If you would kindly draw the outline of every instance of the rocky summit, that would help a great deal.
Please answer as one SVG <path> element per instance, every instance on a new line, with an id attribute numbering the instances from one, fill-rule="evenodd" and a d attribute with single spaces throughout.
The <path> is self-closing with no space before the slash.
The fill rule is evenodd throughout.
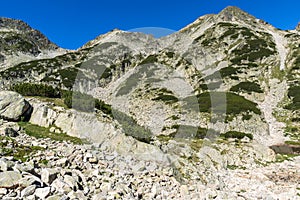
<path id="1" fill-rule="evenodd" d="M 0 18 L 0 199 L 89 199 L 93 200 L 108 199 L 300 199 L 300 120 L 299 116 L 300 102 L 300 87 L 298 79 L 300 74 L 300 39 L 299 26 L 294 30 L 281 30 L 235 7 L 227 7 L 218 14 L 205 15 L 173 34 L 160 38 L 155 38 L 147 34 L 114 30 L 98 37 L 76 50 L 65 50 L 52 43 L 41 33 L 20 20 Z"/>

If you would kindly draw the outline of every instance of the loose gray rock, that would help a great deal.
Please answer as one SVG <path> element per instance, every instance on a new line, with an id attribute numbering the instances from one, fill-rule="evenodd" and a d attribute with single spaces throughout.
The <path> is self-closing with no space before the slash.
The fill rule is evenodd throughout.
<path id="1" fill-rule="evenodd" d="M 33 194 L 34 194 L 36 187 L 36 185 L 32 185 L 27 187 L 21 191 L 21 198 L 24 198 L 29 196 Z"/>
<path id="2" fill-rule="evenodd" d="M 55 169 L 43 169 L 41 173 L 41 179 L 43 182 L 47 184 L 51 184 L 56 178 L 59 172 Z"/>

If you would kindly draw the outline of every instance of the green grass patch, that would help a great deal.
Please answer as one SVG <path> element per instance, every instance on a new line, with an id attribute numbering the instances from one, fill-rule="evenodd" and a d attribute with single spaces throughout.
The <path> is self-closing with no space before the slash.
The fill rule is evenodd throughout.
<path id="1" fill-rule="evenodd" d="M 60 133 L 62 134 L 52 133 L 50 132 L 50 128 L 46 128 L 36 125 L 32 124 L 28 122 L 19 122 L 18 125 L 24 129 L 26 134 L 33 137 L 38 138 L 49 138 L 53 140 L 63 142 L 63 141 L 67 141 L 71 142 L 75 144 L 82 144 L 85 142 L 79 138 L 73 137 L 66 134 Z"/>
<path id="2" fill-rule="evenodd" d="M 285 144 L 292 145 L 297 145 L 298 146 L 299 145 L 300 147 L 300 141 L 285 141 Z"/>
<path id="3" fill-rule="evenodd" d="M 9 137 L 4 136 L 0 136 L 0 155 L 3 156 L 13 156 L 14 159 L 22 162 L 26 162 L 28 160 L 29 156 L 38 151 L 43 151 L 44 149 L 44 148 L 37 146 L 26 146 L 18 144 L 15 140 Z"/>

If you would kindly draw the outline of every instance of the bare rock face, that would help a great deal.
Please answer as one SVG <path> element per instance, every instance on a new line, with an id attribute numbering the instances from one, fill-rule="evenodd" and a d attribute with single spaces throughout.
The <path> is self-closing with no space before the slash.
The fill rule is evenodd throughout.
<path id="1" fill-rule="evenodd" d="M 1 91 L 0 94 L 0 117 L 7 120 L 16 121 L 20 119 L 21 117 L 25 117 L 29 115 L 30 114 L 31 106 L 21 95 L 15 92 L 9 91 Z"/>
<path id="2" fill-rule="evenodd" d="M 29 25 L 24 22 L 20 20 L 16 20 L 7 18 L 0 18 L 0 29 L 8 30 L 12 30 L 11 31 L 10 33 L 1 33 L 5 36 L 3 42 L 5 42 L 8 44 L 12 44 L 19 41 L 26 42 L 19 45 L 23 44 L 26 46 L 31 45 L 37 49 L 36 53 L 35 51 L 30 53 L 36 54 L 40 53 L 39 50 L 51 49 L 54 50 L 58 48 L 58 46 L 54 44 L 43 35 L 40 31 L 32 29 Z"/>

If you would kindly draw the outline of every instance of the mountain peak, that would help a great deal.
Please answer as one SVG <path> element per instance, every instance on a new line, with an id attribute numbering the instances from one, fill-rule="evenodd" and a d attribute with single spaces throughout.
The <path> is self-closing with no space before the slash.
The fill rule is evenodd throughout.
<path id="1" fill-rule="evenodd" d="M 255 18 L 246 12 L 235 6 L 228 6 L 219 13 L 218 16 L 222 19 L 226 21 L 236 21 L 238 19 L 244 20 L 248 20 L 250 18 Z"/>

